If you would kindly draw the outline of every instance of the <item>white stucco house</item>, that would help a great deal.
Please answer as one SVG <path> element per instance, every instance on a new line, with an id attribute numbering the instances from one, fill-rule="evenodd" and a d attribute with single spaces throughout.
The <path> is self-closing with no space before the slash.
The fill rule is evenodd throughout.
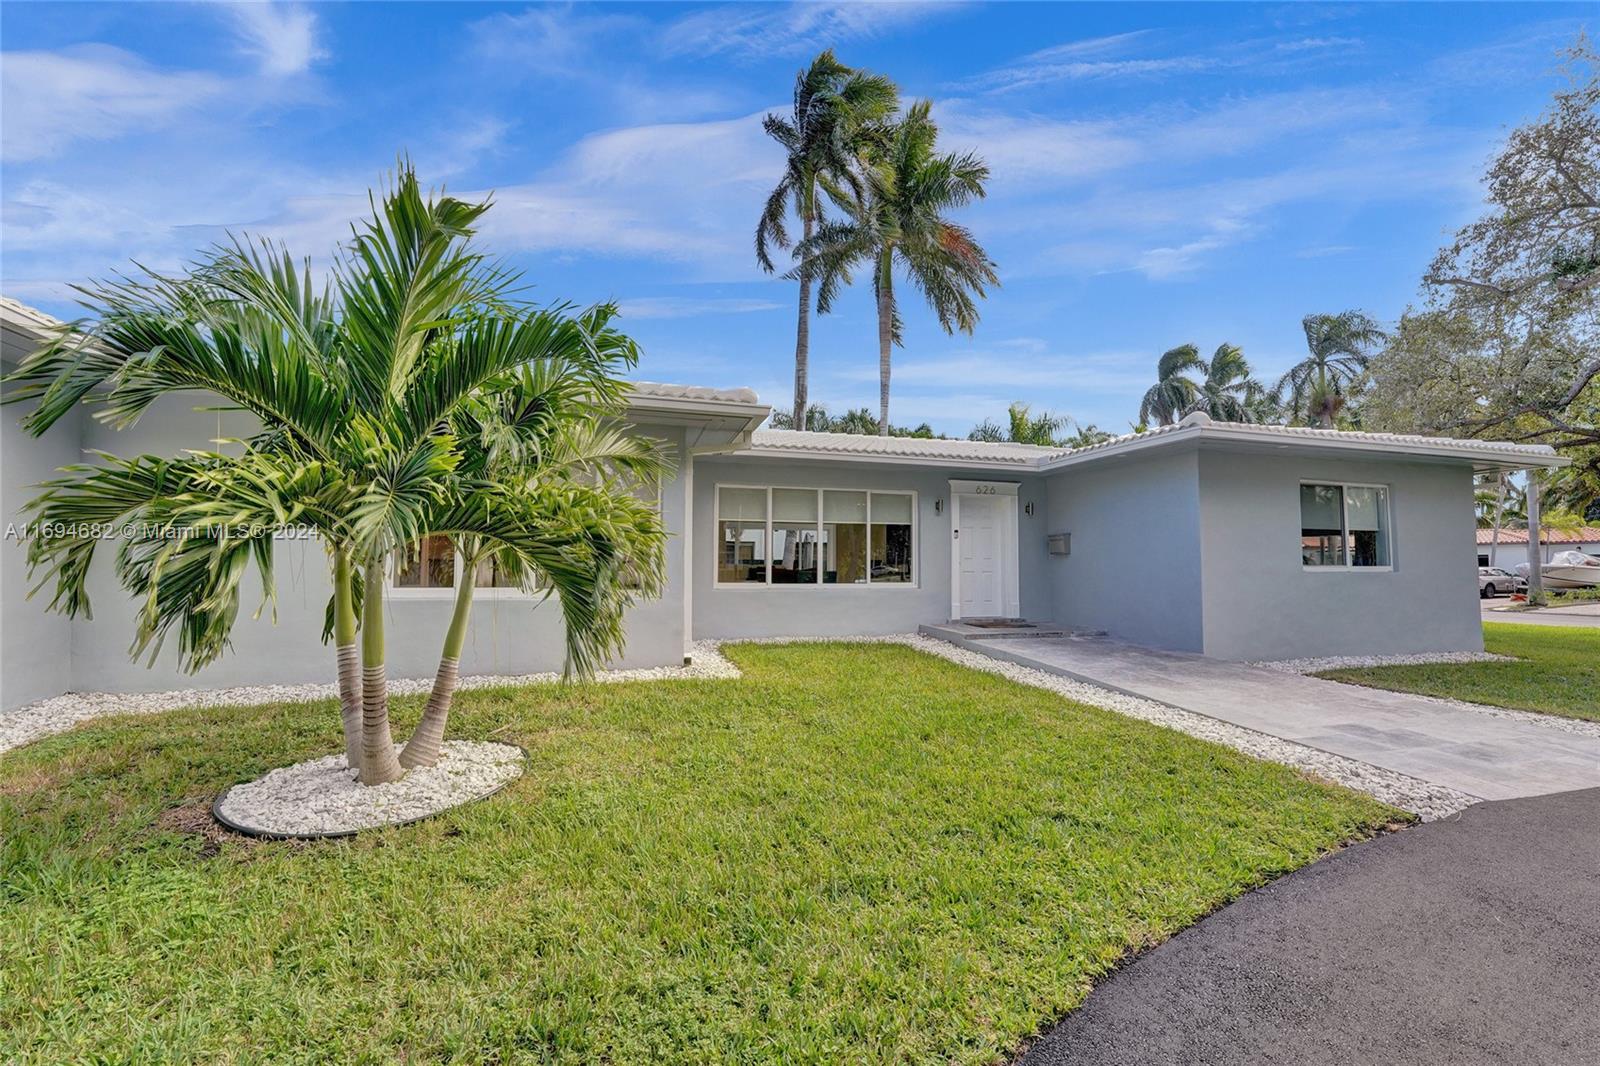
<path id="1" fill-rule="evenodd" d="M 1561 465 L 1546 446 L 1210 422 L 1203 417 L 1082 449 L 760 430 L 770 410 L 751 392 L 640 383 L 632 390 L 630 418 L 636 431 L 665 441 L 676 457 L 676 473 L 660 487 L 659 504 L 670 535 L 667 593 L 630 614 L 624 666 L 680 664 L 694 639 L 891 633 L 961 618 L 1022 618 L 1101 630 L 1128 641 L 1236 660 L 1482 649 L 1474 553 L 1457 532 L 1473 524 L 1473 475 Z M 151 667 L 128 659 L 134 612 L 105 563 L 91 579 L 95 618 L 68 620 L 28 598 L 24 547 L 10 538 L 0 549 L 0 697 L 7 708 L 66 691 L 125 691 L 331 680 L 335 660 L 318 638 L 329 589 L 320 545 L 280 542 L 277 623 L 241 617 L 230 655 L 191 678 L 168 656 Z M 79 414 L 37 440 L 20 431 L 18 406 L 2 408 L 4 521 L 14 525 L 33 485 L 90 450 L 171 453 L 249 431 L 199 396 L 168 401 L 122 432 Z M 562 645 L 558 608 L 517 590 L 490 588 L 475 613 L 462 673 L 513 674 L 560 668 Z M 395 676 L 431 676 L 449 614 L 453 559 L 427 543 L 395 566 L 388 660 Z M 8 371 L 55 322 L 47 316 L 8 299 L 0 309 Z"/>
<path id="2" fill-rule="evenodd" d="M 1479 565 L 1486 566 L 1513 567 L 1529 561 L 1528 543 L 1529 535 L 1526 529 L 1500 529 L 1497 537 L 1492 529 L 1477 528 L 1476 533 L 1476 546 Z M 1542 529 L 1539 541 L 1539 552 L 1542 562 L 1549 563 L 1556 552 L 1576 551 L 1589 556 L 1600 557 L 1600 526 L 1588 525 L 1571 530 Z"/>

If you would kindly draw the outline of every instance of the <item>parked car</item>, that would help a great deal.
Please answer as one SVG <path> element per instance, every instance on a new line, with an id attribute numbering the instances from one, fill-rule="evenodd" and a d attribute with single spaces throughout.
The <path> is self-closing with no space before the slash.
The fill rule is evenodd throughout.
<path id="1" fill-rule="evenodd" d="M 1503 593 L 1508 595 L 1518 592 L 1525 592 L 1527 587 L 1526 579 L 1506 569 L 1495 567 L 1479 567 L 1479 589 L 1481 598 L 1492 598 Z"/>

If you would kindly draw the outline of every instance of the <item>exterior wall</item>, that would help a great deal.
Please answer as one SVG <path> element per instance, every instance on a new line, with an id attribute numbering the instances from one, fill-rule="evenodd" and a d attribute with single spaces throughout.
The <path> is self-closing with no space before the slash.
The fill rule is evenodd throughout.
<path id="1" fill-rule="evenodd" d="M 1066 468 L 1048 477 L 1048 532 L 1071 533 L 1070 555 L 1046 558 L 1047 585 L 1052 596 L 1056 623 L 1099 629 L 1123 640 L 1176 650 L 1201 652 L 1203 643 L 1197 455 L 1192 452 Z"/>
<path id="2" fill-rule="evenodd" d="M 0 544 L 0 709 L 8 709 L 71 689 L 73 633 L 68 618 L 43 610 L 50 597 L 47 589 L 31 600 L 27 596 L 34 583 L 27 578 L 26 543 L 17 533 L 26 521 L 20 510 L 33 494 L 32 486 L 52 476 L 58 467 L 80 460 L 79 441 L 81 415 L 66 416 L 51 433 L 36 439 L 24 432 L 18 423 L 19 407 L 0 408 L 0 509 L 8 533 Z"/>
<path id="3" fill-rule="evenodd" d="M 1482 650 L 1475 553 L 1457 532 L 1474 524 L 1472 474 L 1466 465 L 1389 462 L 1337 461 L 1206 451 L 1199 455 L 1205 634 L 1204 653 L 1225 659 L 1263 659 Z M 1299 547 L 1299 483 L 1304 479 L 1380 484 L 1390 486 L 1392 570 L 1308 570 L 1302 566 Z"/>
<path id="4" fill-rule="evenodd" d="M 320 640 L 330 590 L 327 557 L 319 541 L 280 540 L 275 547 L 276 622 L 269 608 L 259 619 L 251 617 L 262 602 L 261 584 L 253 569 L 246 578 L 231 651 L 195 675 L 179 670 L 175 646 L 164 647 L 150 666 L 127 655 L 135 632 L 133 604 L 115 580 L 115 541 L 108 541 L 97 555 L 88 583 L 95 617 L 70 621 L 44 611 L 41 598 L 28 602 L 13 592 L 13 568 L 22 573 L 21 549 L 8 546 L 5 557 L 6 707 L 65 691 L 157 691 L 175 688 L 330 682 L 335 679 L 334 651 Z M 252 425 L 241 412 L 198 411 L 208 396 L 165 398 L 130 429 L 118 431 L 87 418 L 76 426 L 61 423 L 42 439 L 12 448 L 16 410 L 6 410 L 6 511 L 13 510 L 13 465 L 22 470 L 15 482 L 25 487 L 90 447 L 118 454 L 176 454 L 185 448 L 209 448 L 215 438 L 248 434 Z M 564 629 L 557 600 L 479 591 L 462 660 L 462 674 L 516 674 L 560 670 L 564 659 Z M 662 485 L 661 506 L 668 531 L 668 590 L 663 598 L 638 605 L 627 618 L 628 645 L 617 667 L 679 665 L 684 655 L 684 555 L 682 543 L 687 497 L 681 473 Z M 387 661 L 392 678 L 432 678 L 453 606 L 451 591 L 390 594 L 387 601 Z M 13 655 L 50 665 L 49 648 L 70 646 L 60 633 L 70 632 L 71 667 L 13 671 Z M 681 429 L 643 426 L 640 431 L 670 442 L 675 451 L 682 450 Z"/>
<path id="5" fill-rule="evenodd" d="M 983 479 L 983 474 L 906 465 L 789 461 L 770 458 L 717 456 L 697 458 L 694 467 L 693 630 L 696 638 L 744 638 L 830 636 L 914 632 L 919 624 L 948 621 L 951 602 L 950 478 Z M 717 545 L 715 503 L 718 484 L 917 492 L 916 560 L 917 584 L 909 587 L 757 585 L 718 588 L 715 583 Z M 1015 472 L 994 473 L 992 481 L 1018 481 L 1019 587 L 1024 617 L 1049 618 L 1049 589 L 1044 579 L 1044 486 L 1040 479 Z M 944 500 L 942 514 L 934 511 L 938 500 Z M 1024 513 L 1031 501 L 1034 515 Z"/>

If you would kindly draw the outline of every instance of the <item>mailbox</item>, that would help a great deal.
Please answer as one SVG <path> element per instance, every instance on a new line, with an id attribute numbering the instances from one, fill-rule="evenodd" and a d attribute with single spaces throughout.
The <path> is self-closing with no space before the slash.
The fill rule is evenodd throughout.
<path id="1" fill-rule="evenodd" d="M 1047 538 L 1047 547 L 1049 555 L 1058 556 L 1066 556 L 1070 554 L 1071 534 L 1066 532 L 1049 534 Z"/>

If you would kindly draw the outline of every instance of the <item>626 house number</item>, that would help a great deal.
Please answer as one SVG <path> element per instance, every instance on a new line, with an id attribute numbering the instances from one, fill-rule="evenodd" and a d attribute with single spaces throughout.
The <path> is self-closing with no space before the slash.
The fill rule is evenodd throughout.
<path id="1" fill-rule="evenodd" d="M 979 495 L 993 495 L 997 492 L 993 485 L 986 485 L 980 484 L 975 487 L 974 494 Z"/>

